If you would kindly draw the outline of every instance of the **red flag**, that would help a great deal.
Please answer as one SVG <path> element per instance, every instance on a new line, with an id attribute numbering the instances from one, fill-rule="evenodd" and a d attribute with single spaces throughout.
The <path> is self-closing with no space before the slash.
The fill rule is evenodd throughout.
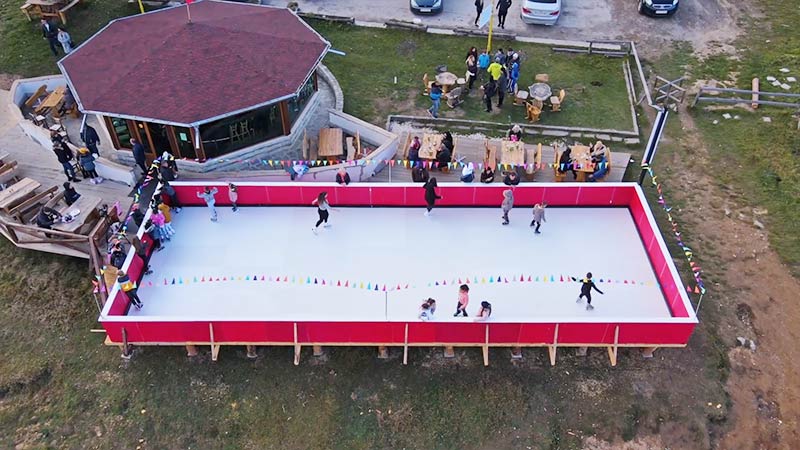
<path id="1" fill-rule="evenodd" d="M 186 0 L 186 4 L 190 4 L 193 3 L 194 0 Z"/>

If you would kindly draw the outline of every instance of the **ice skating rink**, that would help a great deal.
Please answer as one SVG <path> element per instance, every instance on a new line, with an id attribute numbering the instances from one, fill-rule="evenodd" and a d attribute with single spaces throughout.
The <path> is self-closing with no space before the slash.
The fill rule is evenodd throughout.
<path id="1" fill-rule="evenodd" d="M 205 320 L 345 321 L 416 321 L 420 302 L 429 297 L 437 299 L 436 321 L 464 321 L 473 319 L 453 318 L 460 281 L 470 280 L 470 315 L 476 314 L 483 299 L 493 303 L 492 322 L 531 322 L 565 320 L 600 321 L 641 319 L 647 321 L 671 316 L 630 214 L 626 208 L 549 208 L 539 236 L 529 226 L 532 216 L 530 207 L 512 209 L 510 225 L 502 226 L 500 208 L 439 208 L 429 217 L 423 216 L 424 208 L 340 208 L 331 212 L 329 228 L 321 228 L 318 236 L 311 232 L 318 215 L 315 207 L 244 207 L 234 214 L 229 207 L 218 207 L 219 222 L 210 222 L 207 208 L 189 207 L 172 216 L 176 235 L 150 261 L 154 273 L 143 278 L 138 293 L 145 305 L 141 312 L 132 307 L 128 315 Z M 584 276 L 587 271 L 593 272 L 595 281 L 605 295 L 593 292 L 594 311 L 585 311 L 585 303 L 575 303 L 581 284 L 560 280 Z"/>

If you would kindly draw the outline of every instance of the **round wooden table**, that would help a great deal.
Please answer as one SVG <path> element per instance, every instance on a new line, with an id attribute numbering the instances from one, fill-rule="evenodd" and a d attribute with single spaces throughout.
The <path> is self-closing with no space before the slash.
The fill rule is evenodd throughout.
<path id="1" fill-rule="evenodd" d="M 456 84 L 458 78 L 455 74 L 448 72 L 443 72 L 436 75 L 436 83 L 440 85 L 444 93 L 448 92 L 451 87 Z"/>
<path id="2" fill-rule="evenodd" d="M 539 100 L 543 102 L 548 100 L 551 97 L 552 93 L 551 87 L 545 83 L 535 83 L 529 87 L 530 97 Z"/>

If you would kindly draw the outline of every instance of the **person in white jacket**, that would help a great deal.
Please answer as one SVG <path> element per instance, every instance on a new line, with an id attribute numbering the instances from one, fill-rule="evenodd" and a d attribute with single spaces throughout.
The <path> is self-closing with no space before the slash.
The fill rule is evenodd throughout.
<path id="1" fill-rule="evenodd" d="M 503 213 L 503 217 L 502 215 L 503 220 L 502 225 L 509 225 L 509 213 L 513 206 L 514 200 L 513 193 L 511 189 L 506 189 L 508 190 L 503 191 L 503 200 L 501 206 Z"/>

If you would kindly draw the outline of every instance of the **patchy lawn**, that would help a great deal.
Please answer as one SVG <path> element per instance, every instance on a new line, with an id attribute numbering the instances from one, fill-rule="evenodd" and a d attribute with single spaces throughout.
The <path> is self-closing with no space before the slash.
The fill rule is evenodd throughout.
<path id="1" fill-rule="evenodd" d="M 26 0 L 1 0 L 0 5 L 0 64 L 0 74 L 18 75 L 24 77 L 31 77 L 58 73 L 57 60 L 51 53 L 47 41 L 43 40 L 39 20 L 28 21 L 19 8 Z M 129 3 L 124 0 L 84 0 L 69 11 L 67 29 L 76 44 L 80 44 L 113 19 L 137 13 L 139 7 L 134 3 Z M 119 54 L 119 58 L 124 58 L 125 54 Z"/>
<path id="2" fill-rule="evenodd" d="M 332 43 L 333 48 L 346 52 L 347 56 L 327 55 L 325 62 L 340 82 L 345 98 L 345 111 L 383 126 L 389 114 L 427 115 L 425 110 L 430 107 L 430 100 L 422 94 L 424 72 L 432 78 L 437 66 L 446 65 L 449 71 L 461 76 L 467 71 L 464 63 L 467 50 L 472 46 L 479 48 L 486 45 L 485 39 L 434 35 L 409 31 L 365 28 L 311 20 L 312 25 Z M 632 130 L 632 121 L 621 59 L 607 58 L 596 56 L 554 53 L 548 46 L 496 41 L 495 47 L 513 46 L 523 59 L 520 84 L 524 88 L 533 83 L 535 74 L 548 73 L 553 91 L 564 88 L 567 94 L 562 111 L 558 113 L 544 112 L 541 117 L 541 124 Z M 463 105 L 452 111 L 443 100 L 440 117 L 507 122 L 524 122 L 524 107 L 512 105 L 513 98 L 507 94 L 502 111 L 496 110 L 491 114 L 485 113 L 477 81 L 474 89 Z"/>

